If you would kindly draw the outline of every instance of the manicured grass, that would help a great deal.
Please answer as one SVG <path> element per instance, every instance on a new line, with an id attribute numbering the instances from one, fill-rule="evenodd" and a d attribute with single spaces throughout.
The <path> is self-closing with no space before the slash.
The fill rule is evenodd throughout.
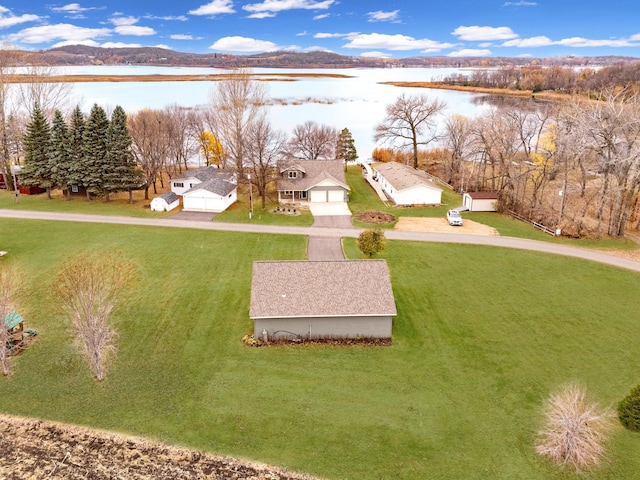
<path id="1" fill-rule="evenodd" d="M 239 188 L 238 197 L 238 201 L 216 217 L 214 221 L 220 222 L 239 223 L 248 223 L 291 226 L 311 226 L 313 222 L 313 217 L 309 210 L 300 210 L 298 215 L 278 214 L 271 212 L 280 204 L 270 200 L 266 203 L 264 211 L 261 205 L 261 200 L 258 195 L 254 195 L 253 202 L 253 215 L 251 220 L 249 219 L 250 203 L 248 194 Z"/>
<path id="2" fill-rule="evenodd" d="M 305 257 L 305 238 L 296 237 L 0 219 L 2 249 L 10 253 L 0 261 L 20 268 L 29 279 L 29 298 L 22 310 L 28 327 L 39 331 L 34 344 L 14 361 L 14 376 L 0 379 L 1 411 L 150 436 L 168 442 L 262 461 L 335 479 L 497 478 L 504 479 L 576 478 L 539 459 L 532 448 L 544 398 L 568 381 L 581 381 L 602 404 L 613 404 L 638 383 L 636 355 L 640 334 L 637 323 L 638 274 L 585 261 L 529 252 L 475 246 L 390 242 L 383 256 L 389 263 L 398 310 L 392 347 L 277 347 L 256 349 L 243 346 L 239 339 L 252 328 L 248 315 L 251 266 L 255 259 L 294 259 Z M 116 247 L 139 266 L 138 282 L 128 295 L 129 303 L 113 312 L 119 335 L 117 356 L 105 383 L 95 383 L 72 342 L 67 322 L 55 306 L 49 289 L 61 262 L 80 251 Z M 606 465 L 582 479 L 632 479 L 640 470 L 639 437 L 619 427 L 616 432 Z M 351 238 L 344 245 L 351 258 L 360 256 Z"/>

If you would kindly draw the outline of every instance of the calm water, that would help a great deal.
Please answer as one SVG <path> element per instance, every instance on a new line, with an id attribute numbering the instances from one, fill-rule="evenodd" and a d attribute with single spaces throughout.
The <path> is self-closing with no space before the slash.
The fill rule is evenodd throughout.
<path id="1" fill-rule="evenodd" d="M 460 70 L 450 68 L 436 69 L 332 69 L 310 70 L 272 69 L 253 69 L 254 73 L 273 80 L 267 83 L 271 98 L 285 100 L 288 105 L 274 105 L 270 111 L 270 119 L 275 126 L 289 134 L 295 126 L 309 120 L 333 126 L 339 129 L 347 127 L 352 132 L 360 158 L 369 158 L 374 145 L 372 136 L 375 125 L 382 121 L 385 115 L 385 107 L 403 93 L 414 94 L 421 93 L 444 100 L 448 105 L 446 114 L 458 114 L 474 117 L 490 106 L 474 104 L 472 100 L 477 94 L 450 91 L 397 87 L 378 83 L 388 81 L 427 81 L 436 80 Z M 192 107 L 206 105 L 214 82 L 195 81 L 191 82 L 118 82 L 74 83 L 74 95 L 86 113 L 95 102 L 108 110 L 120 104 L 129 114 L 144 108 L 162 108 L 171 104 Z M 221 73 L 225 70 L 205 68 L 120 66 L 83 66 L 79 67 L 60 67 L 59 73 L 107 75 L 175 75 Z M 348 75 L 353 78 L 302 78 L 292 82 L 268 75 L 272 73 L 331 73 Z"/>

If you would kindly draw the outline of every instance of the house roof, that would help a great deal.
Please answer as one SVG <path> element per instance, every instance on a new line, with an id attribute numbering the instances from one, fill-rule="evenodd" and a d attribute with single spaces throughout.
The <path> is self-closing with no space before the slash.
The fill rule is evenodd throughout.
<path id="1" fill-rule="evenodd" d="M 264 261 L 254 262 L 252 280 L 250 314 L 250 318 L 281 318 L 355 316 L 389 316 L 397 314 L 387 263 L 383 260 L 342 260 L 338 261 Z"/>
<path id="2" fill-rule="evenodd" d="M 479 192 L 465 192 L 467 193 L 464 193 L 473 199 L 498 199 L 498 192 L 490 191 L 483 191 Z"/>
<path id="3" fill-rule="evenodd" d="M 167 192 L 155 197 L 163 200 L 168 204 L 174 203 L 174 202 L 179 200 L 179 198 L 177 194 L 173 192 Z"/>
<path id="4" fill-rule="evenodd" d="M 423 186 L 441 191 L 443 190 L 433 182 L 425 172 L 397 162 L 390 162 L 386 163 L 379 163 L 372 165 L 387 181 L 390 185 L 398 191 L 401 191 L 418 186 Z"/>
<path id="5" fill-rule="evenodd" d="M 183 197 L 184 196 L 199 190 L 205 190 L 220 196 L 225 196 L 229 194 L 237 188 L 236 183 L 222 176 L 218 178 L 212 178 L 196 185 L 183 193 Z"/>
<path id="6" fill-rule="evenodd" d="M 179 176 L 172 179 L 172 181 L 180 181 L 194 178 L 204 182 L 217 178 L 223 178 L 235 182 L 235 172 L 219 168 L 215 166 L 207 166 L 192 170 L 187 170 Z"/>
<path id="7" fill-rule="evenodd" d="M 306 173 L 300 178 L 292 179 L 279 177 L 277 181 L 277 190 L 307 191 L 322 181 L 329 180 L 347 190 L 350 190 L 345 177 L 343 164 L 341 160 L 296 160 L 285 160 L 278 163 L 278 169 L 280 173 L 290 170 L 298 170 Z"/>

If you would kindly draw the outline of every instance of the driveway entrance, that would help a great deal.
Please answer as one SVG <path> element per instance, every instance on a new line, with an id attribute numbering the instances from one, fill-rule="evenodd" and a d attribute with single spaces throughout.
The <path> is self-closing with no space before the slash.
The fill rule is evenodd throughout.
<path id="1" fill-rule="evenodd" d="M 310 201 L 309 206 L 311 212 L 314 217 L 321 216 L 351 216 L 351 211 L 350 211 L 346 202 L 325 202 L 321 203 L 311 202 Z"/>

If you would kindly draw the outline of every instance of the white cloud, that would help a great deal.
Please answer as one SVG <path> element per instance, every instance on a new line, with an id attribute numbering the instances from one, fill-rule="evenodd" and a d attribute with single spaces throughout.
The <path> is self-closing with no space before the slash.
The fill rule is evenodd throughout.
<path id="1" fill-rule="evenodd" d="M 84 40 L 80 41 L 72 40 L 67 40 L 69 41 L 65 41 L 59 42 L 51 46 L 50 48 L 56 48 L 71 45 L 82 45 L 94 47 L 98 47 L 101 45 L 97 42 L 92 40 Z"/>
<path id="2" fill-rule="evenodd" d="M 119 17 L 114 17 L 110 19 L 111 23 L 117 26 L 124 26 L 133 25 L 138 22 L 139 19 L 135 17 L 130 16 L 124 17 L 126 16 L 117 16 Z"/>
<path id="3" fill-rule="evenodd" d="M 448 54 L 449 57 L 484 57 L 489 56 L 493 53 L 488 49 L 461 49 L 461 50 L 454 52 Z"/>
<path id="4" fill-rule="evenodd" d="M 327 13 L 328 14 L 320 14 L 313 17 L 313 20 L 320 20 L 325 19 L 330 17 L 331 15 Z"/>
<path id="5" fill-rule="evenodd" d="M 143 45 L 135 43 L 113 42 L 107 42 L 105 43 L 100 45 L 100 47 L 105 48 L 139 48 L 143 46 Z"/>
<path id="6" fill-rule="evenodd" d="M 356 36 L 360 35 L 360 32 L 342 33 L 328 33 L 320 32 L 315 34 L 314 33 L 314 38 L 322 39 L 331 38 L 347 38 L 351 39 L 356 37 Z"/>
<path id="7" fill-rule="evenodd" d="M 232 0 L 213 0 L 212 2 L 208 3 L 188 12 L 189 14 L 194 15 L 215 16 L 221 14 L 230 14 L 236 12 L 233 8 L 233 4 Z"/>
<path id="8" fill-rule="evenodd" d="M 580 37 L 574 37 L 565 39 L 554 42 L 554 44 L 575 47 L 627 47 L 638 46 L 638 43 L 624 39 L 617 39 L 597 40 L 587 39 Z"/>
<path id="9" fill-rule="evenodd" d="M 460 39 L 468 41 L 484 41 L 507 40 L 519 37 L 509 27 L 465 26 L 460 26 L 453 31 L 452 34 L 459 37 Z"/>
<path id="10" fill-rule="evenodd" d="M 259 19 L 268 18 L 272 18 L 276 16 L 276 14 L 271 12 L 258 12 L 260 13 L 255 13 L 247 16 L 247 18 L 254 18 Z"/>
<path id="11" fill-rule="evenodd" d="M 106 37 L 111 35 L 111 30 L 107 28 L 84 28 L 69 24 L 56 24 L 52 25 L 48 25 L 28 28 L 7 36 L 8 40 L 14 42 L 20 42 L 32 44 L 47 43 L 57 39 L 65 41 L 72 41 L 76 43 L 97 38 Z"/>
<path id="12" fill-rule="evenodd" d="M 336 0 L 325 0 L 321 1 L 305 0 L 265 0 L 262 2 L 249 4 L 242 7 L 245 11 L 257 13 L 264 12 L 270 12 L 275 13 L 283 11 L 298 9 L 311 10 L 325 10 L 335 3 Z"/>
<path id="13" fill-rule="evenodd" d="M 183 15 L 177 16 L 162 16 L 146 15 L 142 18 L 153 20 L 175 21 L 187 21 L 188 19 L 187 17 Z"/>
<path id="14" fill-rule="evenodd" d="M 170 35 L 170 38 L 174 40 L 195 40 L 196 38 L 191 35 L 181 34 L 172 34 L 174 35 Z M 201 37 L 199 37 L 196 39 L 201 39 Z"/>
<path id="15" fill-rule="evenodd" d="M 269 41 L 258 40 L 256 39 L 238 36 L 232 36 L 228 37 L 223 37 L 210 46 L 209 49 L 222 51 L 237 52 L 256 52 L 275 51 L 279 49 L 277 45 Z"/>
<path id="16" fill-rule="evenodd" d="M 542 47 L 552 45 L 554 42 L 546 36 L 538 36 L 524 39 L 516 39 L 505 42 L 501 45 L 504 47 L 535 48 L 538 47 Z"/>
<path id="17" fill-rule="evenodd" d="M 640 32 L 639 34 L 635 34 L 630 37 L 631 42 L 632 41 L 636 41 L 640 40 Z"/>
<path id="18" fill-rule="evenodd" d="M 392 35 L 374 33 L 372 34 L 362 34 L 354 36 L 349 43 L 343 46 L 346 48 L 371 49 L 400 50 L 420 50 L 439 51 L 446 48 L 450 48 L 456 46 L 453 44 L 437 42 L 429 39 L 416 39 L 412 37 L 398 34 Z"/>
<path id="19" fill-rule="evenodd" d="M 0 15 L 0 24 L 0 28 L 6 28 L 24 23 L 39 21 L 42 18 L 37 15 L 29 14 L 24 14 L 20 16 L 9 15 L 9 16 Z M 6 10 L 0 11 L 0 14 L 3 14 L 8 12 L 7 8 Z"/>
<path id="20" fill-rule="evenodd" d="M 121 35 L 140 36 L 146 36 L 155 35 L 156 31 L 152 28 L 148 27 L 132 25 L 125 25 L 121 26 L 118 26 L 114 29 L 116 33 Z"/>
<path id="21" fill-rule="evenodd" d="M 391 55 L 389 54 L 377 51 L 372 51 L 370 52 L 365 52 L 360 55 L 361 57 L 370 58 L 391 58 Z"/>
<path id="22" fill-rule="evenodd" d="M 304 32 L 300 32 L 295 35 L 297 36 L 307 36 L 308 34 L 308 32 L 306 31 L 302 31 Z"/>
<path id="23" fill-rule="evenodd" d="M 509 1 L 505 2 L 504 7 L 519 6 L 535 6 L 539 5 L 535 2 L 533 2 L 522 0 L 521 1 L 513 2 Z"/>
<path id="24" fill-rule="evenodd" d="M 169 50 L 173 50 L 168 45 L 162 44 L 158 44 L 154 46 L 157 48 L 160 48 Z"/>
<path id="25" fill-rule="evenodd" d="M 380 11 L 368 12 L 367 15 L 369 17 L 368 22 L 382 22 L 386 21 L 393 22 L 397 22 L 399 19 L 399 10 L 389 11 L 390 12 Z"/>
<path id="26" fill-rule="evenodd" d="M 81 7 L 78 3 L 73 3 L 62 6 L 64 7 L 51 7 L 50 9 L 55 12 L 59 13 L 63 13 L 76 14 L 95 9 L 94 7 L 89 8 L 85 7 Z"/>

